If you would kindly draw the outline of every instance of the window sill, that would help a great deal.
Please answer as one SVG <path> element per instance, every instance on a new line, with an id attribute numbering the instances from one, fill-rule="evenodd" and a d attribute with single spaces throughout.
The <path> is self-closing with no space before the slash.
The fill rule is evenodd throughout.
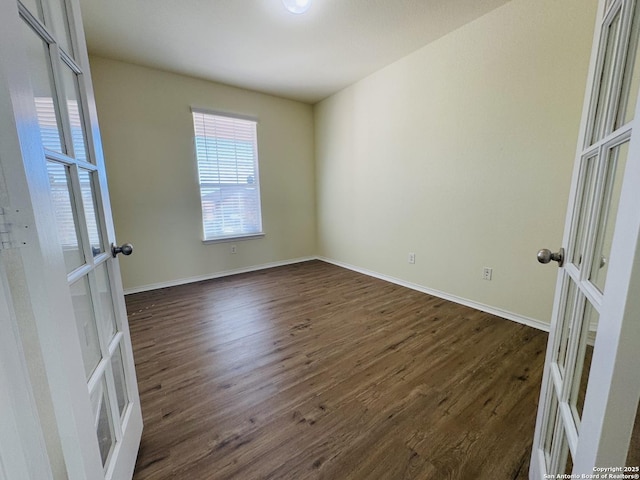
<path id="1" fill-rule="evenodd" d="M 247 240 L 259 238 L 263 238 L 265 235 L 264 231 L 259 233 L 244 235 L 231 236 L 227 237 L 222 237 L 214 239 L 206 240 L 202 240 L 202 243 L 205 244 L 226 243 L 230 242 Z"/>

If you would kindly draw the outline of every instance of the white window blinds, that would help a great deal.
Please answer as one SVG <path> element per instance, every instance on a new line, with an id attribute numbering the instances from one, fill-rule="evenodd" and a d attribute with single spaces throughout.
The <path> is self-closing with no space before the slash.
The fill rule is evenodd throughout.
<path id="1" fill-rule="evenodd" d="M 195 142 L 202 212 L 204 241 L 262 234 L 256 127 L 255 121 L 201 112 L 193 111 Z"/>

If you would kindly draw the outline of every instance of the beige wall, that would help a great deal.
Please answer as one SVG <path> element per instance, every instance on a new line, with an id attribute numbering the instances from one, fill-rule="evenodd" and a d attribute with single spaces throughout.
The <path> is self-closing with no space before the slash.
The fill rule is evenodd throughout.
<path id="1" fill-rule="evenodd" d="M 549 322 L 557 269 L 536 263 L 535 254 L 540 247 L 560 247 L 595 17 L 596 0 L 515 0 L 313 106 L 98 57 L 90 58 L 105 152 L 116 230 L 120 242 L 131 241 L 137 249 L 134 255 L 121 262 L 125 288 L 131 289 L 315 255 L 321 256 L 528 318 Z M 200 211 L 189 106 L 253 115 L 259 118 L 259 146 L 265 238 L 235 242 L 239 252 L 232 256 L 229 243 L 202 245 L 200 238 Z M 493 281 L 481 279 L 482 267 L 493 267 Z M 416 265 L 408 265 L 407 253 L 416 252 Z"/>
<path id="2" fill-rule="evenodd" d="M 91 57 L 91 68 L 106 161 L 114 220 L 118 241 L 134 243 L 135 253 L 120 262 L 125 290 L 140 287 L 310 256 L 316 253 L 313 123 L 312 107 L 306 104 L 98 57 Z M 237 254 L 230 254 L 230 243 L 206 244 L 201 243 L 201 220 L 190 106 L 256 116 L 259 122 L 258 135 L 264 238 L 232 242 L 237 246 Z"/>
<path id="3" fill-rule="evenodd" d="M 547 323 L 550 318 L 557 268 L 538 265 L 534 256 L 540 247 L 559 248 L 561 241 L 595 19 L 596 0 L 515 0 L 330 97 L 315 107 L 318 245 L 319 255 Z M 493 281 L 485 281 L 481 278 L 483 266 L 493 267 Z M 408 252 L 416 252 L 416 265 L 408 265 Z"/>

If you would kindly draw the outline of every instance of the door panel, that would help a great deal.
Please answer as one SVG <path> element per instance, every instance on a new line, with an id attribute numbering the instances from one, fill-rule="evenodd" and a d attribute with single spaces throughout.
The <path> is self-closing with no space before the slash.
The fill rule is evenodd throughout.
<path id="1" fill-rule="evenodd" d="M 579 425 L 582 415 L 587 383 L 590 371 L 593 351 L 593 345 L 595 338 L 596 331 L 594 330 L 598 323 L 598 313 L 593 307 L 590 302 L 587 301 L 585 306 L 586 310 L 584 314 L 586 320 L 583 325 L 583 336 L 587 335 L 587 339 L 581 337 L 580 341 L 575 372 L 573 376 L 573 383 L 569 395 L 569 403 L 576 425 Z"/>
<path id="2" fill-rule="evenodd" d="M 141 433 L 142 421 L 131 346 L 117 258 L 112 257 L 108 246 L 115 242 L 106 178 L 77 0 L 33 0 L 14 3 L 14 11 L 0 15 L 0 34 L 4 46 L 12 45 L 17 54 L 0 56 L 0 84 L 10 100 L 7 118 L 24 157 L 22 167 L 11 172 L 12 192 L 33 211 L 33 229 L 41 242 L 32 244 L 38 255 L 46 255 L 47 261 L 23 265 L 26 278 L 36 278 L 41 271 L 50 283 L 37 286 L 40 291 L 58 291 L 49 319 L 44 315 L 37 327 L 50 335 L 40 335 L 39 340 L 56 417 L 56 425 L 69 478 L 131 478 Z M 36 291 L 36 280 L 25 280 L 24 290 Z M 64 400 L 66 392 L 72 392 L 74 407 Z M 15 77 L 29 81 L 6 81 Z M 18 42 L 8 42 L 8 38 L 20 38 Z M 46 311 L 47 304 L 36 305 Z M 0 158 L 6 153 L 2 144 Z M 9 33 L 21 31 L 22 36 Z"/>
<path id="3" fill-rule="evenodd" d="M 555 363 L 558 367 L 560 377 L 564 379 L 566 371 L 567 360 L 572 332 L 575 327 L 573 324 L 574 312 L 578 298 L 577 286 L 567 277 L 567 291 L 566 296 L 565 311 L 561 321 L 561 327 L 560 341 L 556 349 L 555 358 Z"/>
<path id="4" fill-rule="evenodd" d="M 88 277 L 85 276 L 73 283 L 70 288 L 76 323 L 78 334 L 83 355 L 83 362 L 87 379 L 90 379 L 101 359 L 100 343 L 94 315 L 94 310 L 91 299 L 89 287 Z"/>
<path id="5" fill-rule="evenodd" d="M 84 123 L 82 119 L 84 115 L 80 102 L 79 78 L 76 72 L 71 66 L 64 62 L 60 63 L 61 76 L 66 97 L 66 108 L 69 119 L 73 157 L 78 160 L 83 161 L 87 161 L 86 150 L 87 152 L 86 141 L 86 136 L 84 130 Z"/>
<path id="6" fill-rule="evenodd" d="M 636 8 L 633 13 L 633 19 L 631 29 L 629 44 L 624 62 L 624 71 L 622 83 L 621 92 L 616 110 L 616 114 L 615 129 L 618 129 L 632 120 L 634 116 L 635 107 L 637 103 L 640 84 L 640 50 L 638 50 L 638 42 L 640 38 L 639 32 L 640 26 L 640 9 Z"/>
<path id="7" fill-rule="evenodd" d="M 557 397 L 556 395 L 550 395 L 547 401 L 547 414 L 545 418 L 546 424 L 544 428 L 544 438 L 542 448 L 546 471 L 553 471 L 553 454 L 552 450 L 554 446 L 554 437 L 558 429 L 559 419 L 559 408 Z"/>
<path id="8" fill-rule="evenodd" d="M 577 269 L 582 268 L 586 243 L 588 220 L 593 203 L 593 196 L 597 174 L 598 154 L 584 156 L 581 167 L 581 175 L 579 189 L 579 200 L 577 212 L 577 220 L 573 236 L 573 242 L 569 249 L 570 253 L 570 263 L 573 263 Z"/>
<path id="9" fill-rule="evenodd" d="M 50 32 L 54 34 L 57 43 L 60 47 L 62 49 L 69 54 L 72 54 L 72 45 L 66 4 L 64 0 L 51 0 L 42 2 L 43 7 L 47 10 L 49 21 L 45 20 L 45 24 Z"/>
<path id="10" fill-rule="evenodd" d="M 95 417 L 95 425 L 103 467 L 107 465 L 111 453 L 115 444 L 115 437 L 113 425 L 113 421 L 111 417 L 111 408 L 105 380 L 103 378 L 94 389 L 91 395 L 91 400 Z"/>
<path id="11" fill-rule="evenodd" d="M 91 253 L 93 257 L 105 251 L 104 248 L 97 213 L 98 212 L 94 185 L 98 184 L 93 181 L 96 173 L 79 167 L 78 174 L 87 230 Z"/>
<path id="12" fill-rule="evenodd" d="M 640 305 L 627 309 L 635 300 L 632 271 L 628 267 L 638 261 L 640 220 L 636 200 L 632 200 L 640 185 L 640 156 L 632 153 L 639 150 L 633 132 L 640 80 L 637 64 L 640 9 L 636 0 L 602 0 L 599 6 L 588 92 L 586 98 L 563 243 L 568 246 L 567 262 L 560 267 L 531 463 L 530 477 L 534 479 L 566 473 L 593 474 L 595 465 L 624 467 L 621 452 L 627 450 L 630 433 L 631 411 L 635 412 L 640 390 L 640 376 L 636 372 L 637 353 L 628 347 L 630 338 L 640 339 L 637 317 Z M 624 390 L 612 388 L 624 378 L 627 385 L 637 387 Z M 605 433 L 625 423 L 613 436 Z M 636 281 L 640 282 L 640 270 Z"/>
<path id="13" fill-rule="evenodd" d="M 48 54 L 48 44 L 38 36 L 31 26 L 24 22 L 21 28 L 23 34 L 22 39 L 28 64 L 27 66 L 32 88 L 37 115 L 37 118 L 43 146 L 52 151 L 63 153 L 59 117 L 59 113 L 54 105 L 53 98 L 54 93 L 53 76 Z"/>
<path id="14" fill-rule="evenodd" d="M 72 197 L 73 193 L 71 186 L 71 176 L 69 167 L 54 161 L 47 161 L 47 169 L 49 177 L 51 197 L 55 213 L 58 236 L 62 246 L 67 273 L 70 273 L 84 264 L 84 253 L 80 243 L 79 223 L 75 209 L 75 202 Z"/>
<path id="15" fill-rule="evenodd" d="M 119 418 L 121 421 L 127 406 L 129 402 L 127 389 L 125 380 L 124 367 L 121 347 L 119 344 L 115 349 L 111 359 L 111 364 L 114 380 Z"/>
<path id="16" fill-rule="evenodd" d="M 596 242 L 591 263 L 591 271 L 588 280 L 597 288 L 600 293 L 604 292 L 608 268 L 608 260 L 610 255 L 615 223 L 624 173 L 629 149 L 629 141 L 625 140 L 624 142 L 609 148 L 606 157 L 604 181 L 604 192 L 599 213 L 596 218 L 597 224 L 597 233 Z"/>
<path id="17" fill-rule="evenodd" d="M 101 314 L 100 323 L 103 329 L 103 334 L 108 343 L 111 341 L 116 333 L 116 326 L 115 313 L 113 308 L 111 288 L 106 268 L 106 264 L 101 264 L 95 270 L 97 289 L 101 306 L 100 310 Z"/>
<path id="18" fill-rule="evenodd" d="M 614 81 L 615 67 L 615 58 L 618 52 L 619 43 L 618 40 L 620 36 L 622 25 L 621 19 L 622 15 L 622 7 L 621 2 L 614 2 L 615 7 L 609 14 L 605 24 L 605 30 L 606 34 L 603 38 L 604 42 L 602 49 L 603 56 L 599 74 L 600 81 L 594 90 L 597 92 L 597 99 L 594 105 L 593 112 L 593 117 L 590 127 L 591 132 L 589 145 L 592 145 L 604 137 L 607 132 L 606 120 L 607 118 L 607 107 L 613 93 L 611 87 Z"/>

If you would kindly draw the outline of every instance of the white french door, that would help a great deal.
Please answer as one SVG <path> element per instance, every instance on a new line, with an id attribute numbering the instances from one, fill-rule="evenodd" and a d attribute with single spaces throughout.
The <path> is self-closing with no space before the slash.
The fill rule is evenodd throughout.
<path id="1" fill-rule="evenodd" d="M 104 165 L 79 8 L 77 0 L 1 0 L 0 41 L 3 45 L 0 59 L 3 102 L 2 123 L 4 139 L 9 139 L 0 149 L 6 194 L 0 197 L 7 214 L 16 218 L 3 221 L 8 231 L 2 260 L 11 265 L 14 272 L 21 267 L 25 273 L 8 279 L 17 298 L 28 294 L 36 312 L 50 310 L 49 315 L 34 316 L 46 381 L 49 385 L 59 440 L 49 443 L 50 455 L 58 441 L 63 454 L 68 478 L 131 479 L 142 430 L 142 420 L 131 345 L 118 262 L 113 245 L 115 241 Z M 42 257 L 42 262 L 33 262 L 28 250 L 36 248 L 33 254 Z M 20 227 L 35 230 L 31 237 L 25 237 Z M 16 169 L 16 155 L 21 156 L 23 170 Z M 48 305 L 42 290 L 53 292 Z M 48 279 L 42 286 L 37 272 Z"/>
<path id="2" fill-rule="evenodd" d="M 640 392 L 640 364 L 638 354 L 640 342 L 640 256 L 639 246 L 640 212 L 640 139 L 635 131 L 640 127 L 637 104 L 640 75 L 638 40 L 640 32 L 640 3 L 636 0 L 600 0 L 584 108 L 563 242 L 566 249 L 552 256 L 549 251 L 538 253 L 543 264 L 555 259 L 560 265 L 530 469 L 530 479 L 555 478 L 559 474 L 601 474 L 599 468 L 614 467 L 634 469 L 635 465 L 625 465 Z"/>

